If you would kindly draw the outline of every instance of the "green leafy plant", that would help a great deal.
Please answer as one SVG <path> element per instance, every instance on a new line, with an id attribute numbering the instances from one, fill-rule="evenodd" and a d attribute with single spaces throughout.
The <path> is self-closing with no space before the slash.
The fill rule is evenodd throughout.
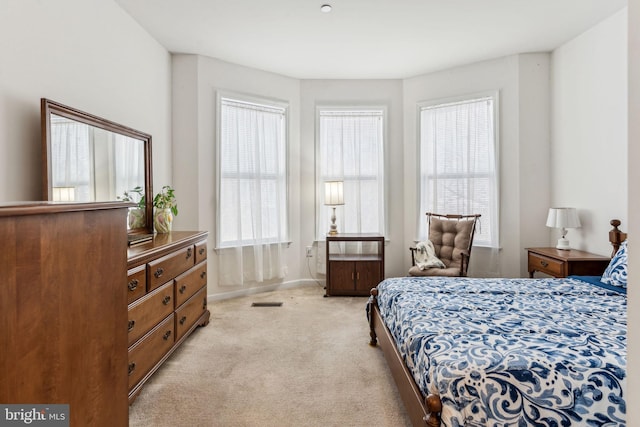
<path id="1" fill-rule="evenodd" d="M 153 200 L 153 206 L 158 209 L 170 209 L 173 215 L 176 216 L 178 215 L 177 201 L 175 197 L 175 192 L 173 188 L 165 185 L 162 189 L 160 193 L 156 194 Z"/>
<path id="2" fill-rule="evenodd" d="M 117 199 L 123 201 L 136 203 L 138 208 L 143 209 L 145 208 L 145 197 L 143 188 L 141 186 L 137 186 L 133 190 L 125 191 L 122 196 L 118 196 Z"/>

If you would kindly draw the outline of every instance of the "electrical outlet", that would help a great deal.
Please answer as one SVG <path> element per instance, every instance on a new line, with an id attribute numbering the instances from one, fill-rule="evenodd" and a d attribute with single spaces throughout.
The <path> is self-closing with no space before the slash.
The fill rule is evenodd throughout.
<path id="1" fill-rule="evenodd" d="M 313 256 L 312 251 L 312 246 L 307 246 L 306 249 L 306 257 L 309 258 Z"/>

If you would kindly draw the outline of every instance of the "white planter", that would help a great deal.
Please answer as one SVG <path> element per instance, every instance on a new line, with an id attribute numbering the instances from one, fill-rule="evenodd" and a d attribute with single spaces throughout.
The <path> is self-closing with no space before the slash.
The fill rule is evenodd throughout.
<path id="1" fill-rule="evenodd" d="M 171 209 L 167 208 L 168 209 L 155 209 L 154 218 L 154 226 L 157 233 L 170 233 L 172 228 L 173 216 Z"/>
<path id="2" fill-rule="evenodd" d="M 128 225 L 129 229 L 135 229 L 144 227 L 145 223 L 145 213 L 144 209 L 138 208 L 130 208 L 128 214 Z"/>

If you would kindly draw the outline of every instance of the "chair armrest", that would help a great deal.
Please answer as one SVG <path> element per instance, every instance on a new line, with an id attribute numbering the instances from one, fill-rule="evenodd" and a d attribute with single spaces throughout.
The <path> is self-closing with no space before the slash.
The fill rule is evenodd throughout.
<path id="1" fill-rule="evenodd" d="M 460 276 L 462 277 L 466 277 L 467 275 L 468 264 L 470 257 L 470 252 L 466 250 L 461 250 Z M 465 266 L 466 263 L 466 268 Z"/>

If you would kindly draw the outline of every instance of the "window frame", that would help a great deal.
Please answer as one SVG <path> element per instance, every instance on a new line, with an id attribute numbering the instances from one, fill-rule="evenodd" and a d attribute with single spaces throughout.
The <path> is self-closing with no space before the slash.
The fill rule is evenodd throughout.
<path id="1" fill-rule="evenodd" d="M 438 106 L 444 106 L 459 103 L 464 103 L 485 98 L 491 98 L 493 102 L 493 128 L 494 150 L 495 177 L 496 183 L 495 218 L 487 219 L 493 223 L 495 231 L 495 241 L 484 242 L 474 239 L 473 246 L 500 249 L 500 218 L 501 194 L 500 190 L 501 186 L 500 167 L 500 90 L 489 90 L 450 97 L 440 98 L 418 102 L 416 106 L 416 112 L 417 156 L 416 161 L 417 181 L 416 190 L 417 210 L 421 210 L 422 170 L 422 166 L 421 162 L 423 146 L 422 141 L 422 122 L 421 113 L 423 109 Z M 420 240 L 420 225 L 424 218 L 425 212 L 418 212 L 416 220 L 416 233 L 418 237 L 416 241 Z M 437 212 L 445 214 L 448 212 Z M 481 222 L 483 218 L 478 219 Z"/>
<path id="2" fill-rule="evenodd" d="M 290 168 L 289 152 L 290 138 L 290 106 L 288 101 L 225 90 L 217 90 L 215 115 L 216 131 L 215 139 L 214 162 L 216 168 L 215 175 L 216 211 L 215 228 L 215 249 L 219 250 L 242 247 L 250 247 L 259 244 L 290 244 L 291 217 L 290 212 L 290 190 L 289 186 Z M 220 166 L 222 145 L 222 106 L 223 100 L 229 100 L 233 102 L 252 104 L 269 108 L 282 109 L 284 121 L 283 129 L 284 145 L 284 174 L 283 178 L 285 187 L 284 194 L 285 199 L 283 208 L 286 218 L 284 224 L 285 230 L 283 238 L 270 239 L 258 242 L 242 240 L 240 245 L 232 244 L 224 244 L 221 240 L 221 217 L 222 171 Z"/>
<path id="3" fill-rule="evenodd" d="M 321 133 L 320 117 L 323 112 L 332 111 L 356 112 L 360 111 L 365 112 L 381 112 L 382 122 L 382 145 L 381 150 L 383 158 L 382 163 L 383 174 L 381 179 L 382 191 L 382 210 L 384 217 L 382 223 L 383 230 L 375 232 L 385 236 L 388 240 L 389 229 L 388 198 L 388 187 L 387 183 L 388 177 L 389 163 L 388 149 L 389 133 L 388 106 L 383 104 L 317 104 L 315 110 L 315 169 L 314 173 L 315 193 L 315 220 L 316 228 L 314 232 L 316 242 L 322 241 L 326 241 L 326 233 L 321 232 L 323 226 L 320 222 L 320 209 L 327 208 L 324 204 L 324 186 L 319 184 L 329 179 L 342 179 L 346 182 L 346 177 L 331 177 L 321 178 L 320 173 Z M 329 222 L 325 225 L 328 229 Z M 377 179 L 375 176 L 370 179 Z M 352 181 L 360 180 L 355 178 Z"/>

